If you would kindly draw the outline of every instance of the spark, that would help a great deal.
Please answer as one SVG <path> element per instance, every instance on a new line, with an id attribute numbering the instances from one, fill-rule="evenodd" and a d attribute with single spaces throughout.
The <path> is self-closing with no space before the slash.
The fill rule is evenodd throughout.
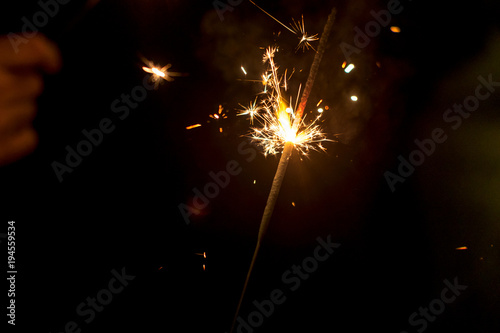
<path id="1" fill-rule="evenodd" d="M 319 107 L 323 101 L 323 99 L 321 99 L 317 104 L 316 106 Z"/>
<path id="2" fill-rule="evenodd" d="M 260 106 L 253 116 L 261 126 L 251 128 L 251 132 L 250 136 L 256 143 L 262 147 L 264 151 L 264 155 L 274 155 L 280 153 L 287 142 L 292 142 L 299 152 L 305 155 L 311 150 L 326 150 L 320 143 L 324 141 L 329 141 L 317 123 L 321 115 L 317 116 L 308 126 L 304 123 L 305 117 L 301 119 L 300 126 L 296 129 L 292 126 L 295 118 L 295 109 L 291 106 L 292 102 L 287 103 L 283 97 L 282 88 L 286 79 L 286 75 L 278 76 L 278 68 L 273 60 L 277 49 L 269 47 L 266 51 L 264 58 L 268 65 L 268 69 L 264 76 L 268 78 L 267 82 L 270 89 L 267 93 L 267 98 L 262 100 Z M 252 105 L 257 109 L 255 100 Z"/>
<path id="3" fill-rule="evenodd" d="M 188 130 L 190 130 L 195 128 L 203 126 L 200 124 L 194 124 L 196 125 L 192 125 L 185 128 Z"/>
<path id="4" fill-rule="evenodd" d="M 467 246 L 463 246 L 461 247 L 457 247 L 456 250 L 467 250 L 468 249 Z"/>
<path id="5" fill-rule="evenodd" d="M 241 65 L 241 69 L 246 77 L 247 73 L 244 67 L 242 66 Z"/>
<path id="6" fill-rule="evenodd" d="M 207 258 L 206 253 L 207 252 L 202 252 L 204 253 L 197 253 L 194 255 L 202 256 L 206 259 Z"/>
<path id="7" fill-rule="evenodd" d="M 264 89 L 262 93 L 267 93 L 267 88 L 270 77 L 270 74 L 263 74 L 262 77 L 262 83 L 264 87 Z"/>
<path id="8" fill-rule="evenodd" d="M 295 31 L 294 31 L 290 28 L 281 22 L 266 11 L 251 0 L 249 0 L 251 3 L 267 15 L 287 29 L 293 33 L 295 33 Z"/>
<path id="9" fill-rule="evenodd" d="M 399 27 L 395 26 L 391 26 L 390 29 L 393 33 L 400 33 L 401 31 L 401 29 Z"/>
<path id="10" fill-rule="evenodd" d="M 243 108 L 237 115 L 237 116 L 248 115 L 250 116 L 250 123 L 253 125 L 254 118 L 256 114 L 260 111 L 261 107 L 257 105 L 257 99 L 256 97 L 254 101 L 250 103 L 249 107 L 246 107 L 240 104 L 239 105 Z"/>
<path id="11" fill-rule="evenodd" d="M 344 69 L 345 73 L 349 73 L 355 68 L 354 64 L 350 64 Z"/>
<path id="12" fill-rule="evenodd" d="M 283 23 L 266 11 L 251 0 L 249 0 L 251 3 L 267 15 L 291 32 L 299 36 L 300 41 L 296 49 L 296 51 L 301 48 L 304 51 L 310 48 L 314 49 L 310 43 L 319 39 L 317 34 L 309 36 L 305 30 L 304 19 L 302 14 L 302 21 L 296 21 L 292 18 L 293 23 L 291 24 L 292 28 L 289 27 Z"/>
<path id="13" fill-rule="evenodd" d="M 227 119 L 227 115 L 225 114 L 224 109 L 221 104 L 220 106 L 219 104 L 219 108 L 217 113 L 210 114 L 209 117 L 216 120 L 225 119 Z"/>
<path id="14" fill-rule="evenodd" d="M 142 67 L 143 71 L 147 72 L 147 73 L 151 74 L 151 80 L 155 85 L 156 89 L 160 83 L 164 80 L 169 81 L 169 82 L 174 81 L 173 77 L 188 76 L 184 73 L 174 72 L 169 71 L 173 64 L 168 64 L 162 67 L 147 59 L 141 55 L 140 57 L 146 66 Z"/>
<path id="15" fill-rule="evenodd" d="M 151 79 L 152 82 L 155 83 L 155 88 L 161 83 L 162 79 L 168 81 L 173 81 L 173 79 L 168 75 L 167 74 L 168 69 L 173 65 L 169 64 L 161 68 L 155 67 L 155 65 L 151 63 L 150 67 L 142 67 L 143 70 L 148 73 L 152 74 Z"/>
<path id="16" fill-rule="evenodd" d="M 349 98 L 351 98 L 351 100 L 355 102 L 358 101 L 358 97 L 355 95 L 353 95 Z"/>
<path id="17" fill-rule="evenodd" d="M 323 113 L 324 112 L 323 108 L 318 108 L 317 112 L 319 113 Z"/>
<path id="18" fill-rule="evenodd" d="M 227 119 L 228 117 L 226 113 L 225 114 L 224 109 L 222 105 L 219 105 L 219 107 L 218 112 L 214 113 L 209 115 L 209 117 L 217 121 L 219 121 L 222 119 Z M 219 126 L 219 132 L 222 133 L 223 133 L 223 128 Z M 206 122 L 210 122 L 210 119 L 209 121 Z"/>
<path id="19" fill-rule="evenodd" d="M 294 30 L 296 34 L 300 35 L 299 40 L 300 38 L 300 41 L 296 49 L 302 48 L 303 51 L 307 50 L 311 47 L 314 51 L 315 50 L 310 43 L 319 39 L 317 34 L 309 36 L 305 30 L 304 19 L 302 14 L 302 18 L 301 22 L 296 21 L 292 19 L 293 21 Z"/>

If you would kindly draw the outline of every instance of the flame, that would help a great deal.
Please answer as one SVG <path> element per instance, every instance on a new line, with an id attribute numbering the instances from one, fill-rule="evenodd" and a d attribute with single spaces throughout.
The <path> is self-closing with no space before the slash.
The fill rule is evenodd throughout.
<path id="1" fill-rule="evenodd" d="M 297 139 L 297 135 L 296 130 L 293 129 L 292 122 L 289 115 L 294 111 L 288 112 L 289 109 L 282 100 L 280 106 L 278 117 L 278 121 L 280 125 L 281 134 L 280 135 L 284 140 L 286 142 L 290 142 L 295 144 Z"/>
<path id="2" fill-rule="evenodd" d="M 244 113 L 249 114 L 249 109 L 256 111 L 250 115 L 255 118 L 263 127 L 253 127 L 251 138 L 264 148 L 264 155 L 273 154 L 278 154 L 284 147 L 287 142 L 291 142 L 304 155 L 311 149 L 316 150 L 317 147 L 322 150 L 326 149 L 321 145 L 321 141 L 329 141 L 321 130 L 319 125 L 316 124 L 320 117 L 321 113 L 307 127 L 304 122 L 305 117 L 300 122 L 299 126 L 294 127 L 295 113 L 294 107 L 287 103 L 283 97 L 282 89 L 287 87 L 286 80 L 286 76 L 278 76 L 277 67 L 274 61 L 274 56 L 277 51 L 277 48 L 268 48 L 263 58 L 264 62 L 268 63 L 269 67 L 268 71 L 261 76 L 266 80 L 266 86 L 264 92 L 268 97 L 261 101 L 261 106 L 256 108 L 256 100 Z"/>

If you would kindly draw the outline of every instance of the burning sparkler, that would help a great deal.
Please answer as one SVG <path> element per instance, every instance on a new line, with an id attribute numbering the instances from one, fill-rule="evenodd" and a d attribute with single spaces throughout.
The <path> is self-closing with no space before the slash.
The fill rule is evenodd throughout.
<path id="1" fill-rule="evenodd" d="M 275 117 L 271 119 L 278 119 L 277 123 L 273 121 L 276 127 L 271 131 L 274 133 L 280 133 L 279 138 L 268 138 L 270 141 L 284 143 L 284 145 L 278 168 L 275 175 L 261 221 L 256 245 L 234 318 L 230 332 L 233 332 L 253 268 L 264 236 L 268 227 L 286 171 L 286 169 L 294 147 L 300 142 L 298 136 L 298 130 L 303 122 L 302 116 L 319 68 L 320 63 L 325 50 L 327 41 L 335 19 L 336 9 L 334 8 L 329 16 L 319 43 L 318 51 L 317 51 L 298 107 L 295 112 L 287 113 L 281 94 L 281 90 L 280 81 L 277 75 L 271 75 L 270 84 L 272 88 L 271 97 L 267 102 L 267 108 Z M 269 63 L 272 74 L 276 67 L 272 61 L 274 53 L 273 49 L 268 49 L 264 58 Z M 266 102 L 263 109 L 266 110 Z M 283 107 L 285 111 L 283 115 Z"/>

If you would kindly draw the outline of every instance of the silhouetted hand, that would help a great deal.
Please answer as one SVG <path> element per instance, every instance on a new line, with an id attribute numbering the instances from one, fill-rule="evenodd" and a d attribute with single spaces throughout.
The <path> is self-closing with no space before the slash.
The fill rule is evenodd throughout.
<path id="1" fill-rule="evenodd" d="M 38 35 L 25 44 L 20 45 L 17 54 L 6 36 L 0 36 L 0 165 L 4 165 L 15 161 L 25 156 L 34 150 L 38 142 L 38 136 L 32 125 L 37 109 L 36 99 L 43 91 L 43 73 L 55 73 L 61 68 L 61 58 L 57 47 L 44 36 Z"/>

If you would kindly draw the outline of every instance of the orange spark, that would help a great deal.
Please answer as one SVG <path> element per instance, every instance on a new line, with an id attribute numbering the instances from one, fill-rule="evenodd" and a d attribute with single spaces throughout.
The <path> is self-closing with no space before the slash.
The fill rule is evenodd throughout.
<path id="1" fill-rule="evenodd" d="M 390 30 L 394 33 L 400 33 L 401 31 L 401 29 L 399 27 L 395 26 L 391 26 Z"/>

